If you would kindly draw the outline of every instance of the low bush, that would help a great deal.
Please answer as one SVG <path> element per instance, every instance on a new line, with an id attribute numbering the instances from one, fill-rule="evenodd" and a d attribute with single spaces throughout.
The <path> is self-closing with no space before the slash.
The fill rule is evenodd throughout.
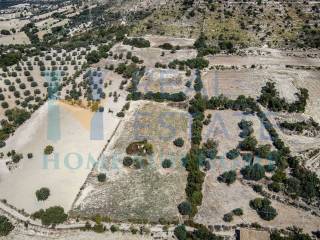
<path id="1" fill-rule="evenodd" d="M 184 140 L 182 138 L 179 138 L 175 139 L 173 143 L 174 143 L 174 145 L 178 147 L 182 147 L 184 144 Z"/>
<path id="2" fill-rule="evenodd" d="M 240 153 L 238 149 L 233 149 L 229 151 L 226 155 L 228 159 L 232 160 L 238 157 L 239 155 L 240 157 Z"/>
<path id="3" fill-rule="evenodd" d="M 162 167 L 165 168 L 169 168 L 173 165 L 172 164 L 171 160 L 167 159 L 165 159 L 162 163 Z"/>
<path id="4" fill-rule="evenodd" d="M 54 150 L 53 146 L 49 145 L 47 145 L 44 150 L 44 154 L 47 155 L 48 155 L 52 154 Z"/>
<path id="5" fill-rule="evenodd" d="M 235 171 L 233 170 L 225 172 L 218 177 L 218 181 L 221 182 L 223 182 L 227 184 L 228 185 L 229 185 L 235 182 L 236 180 L 236 176 L 237 176 Z"/>
<path id="6" fill-rule="evenodd" d="M 99 173 L 97 177 L 98 181 L 101 182 L 105 182 L 106 180 L 106 174 L 104 173 Z"/>

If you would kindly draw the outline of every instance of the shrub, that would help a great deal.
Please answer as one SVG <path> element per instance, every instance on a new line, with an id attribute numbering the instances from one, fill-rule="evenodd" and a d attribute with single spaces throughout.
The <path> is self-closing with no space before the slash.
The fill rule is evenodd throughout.
<path id="1" fill-rule="evenodd" d="M 117 113 L 117 117 L 123 118 L 125 115 L 126 114 L 122 111 L 121 111 Z"/>
<path id="2" fill-rule="evenodd" d="M 106 229 L 101 223 L 99 224 L 95 224 L 92 228 L 93 231 L 97 233 L 102 233 L 106 231 Z M 88 229 L 88 226 L 87 227 Z"/>
<path id="3" fill-rule="evenodd" d="M 98 181 L 101 182 L 105 182 L 106 180 L 106 174 L 104 173 L 99 173 L 97 177 Z"/>
<path id="4" fill-rule="evenodd" d="M 273 182 L 269 184 L 268 185 L 268 189 L 271 191 L 276 192 L 276 193 L 281 191 L 281 187 L 279 183 L 277 182 Z"/>
<path id="5" fill-rule="evenodd" d="M 45 210 L 42 209 L 36 212 L 32 215 L 34 218 L 38 218 L 41 219 L 42 224 L 46 226 L 54 225 L 63 223 L 64 222 L 67 220 L 68 215 L 66 214 L 65 213 L 63 208 L 59 206 L 53 206 L 55 207 L 51 207 Z"/>
<path id="6" fill-rule="evenodd" d="M 270 153 L 271 147 L 271 145 L 267 144 L 265 145 L 260 145 L 255 149 L 255 153 L 258 157 L 263 158 L 267 158 Z"/>
<path id="7" fill-rule="evenodd" d="M 223 174 L 218 177 L 218 181 L 226 183 L 228 185 L 229 185 L 235 182 L 236 180 L 236 172 L 233 170 L 225 172 Z"/>
<path id="8" fill-rule="evenodd" d="M 238 123 L 239 128 L 243 130 L 247 128 L 252 127 L 253 124 L 252 121 L 247 121 L 243 119 Z"/>
<path id="9" fill-rule="evenodd" d="M 252 153 L 246 153 L 242 155 L 242 159 L 247 162 L 252 163 L 254 159 L 254 157 Z"/>
<path id="10" fill-rule="evenodd" d="M 132 46 L 140 48 L 146 48 L 150 47 L 150 42 L 148 40 L 141 38 L 134 38 L 128 39 L 130 38 L 126 38 L 123 40 L 123 44 Z"/>
<path id="11" fill-rule="evenodd" d="M 1 105 L 3 109 L 4 107 L 4 109 L 9 107 L 8 103 L 6 102 L 2 102 Z"/>
<path id="12" fill-rule="evenodd" d="M 232 213 L 228 213 L 223 216 L 223 220 L 226 222 L 230 222 L 233 221 L 233 214 Z"/>
<path id="13" fill-rule="evenodd" d="M 181 225 L 177 226 L 174 230 L 174 235 L 176 236 L 178 240 L 186 240 L 187 238 L 187 233 L 186 229 L 184 225 Z"/>
<path id="14" fill-rule="evenodd" d="M 243 215 L 243 210 L 241 208 L 237 208 L 233 210 L 232 211 L 232 212 L 234 215 L 239 216 Z"/>
<path id="15" fill-rule="evenodd" d="M 42 188 L 36 191 L 36 196 L 38 201 L 45 201 L 50 195 L 50 190 L 47 188 Z"/>
<path id="16" fill-rule="evenodd" d="M 228 159 L 232 160 L 238 157 L 240 154 L 239 150 L 235 149 L 233 149 L 229 151 L 226 155 Z"/>
<path id="17" fill-rule="evenodd" d="M 27 156 L 29 159 L 33 157 L 33 154 L 32 153 L 28 153 Z"/>
<path id="18" fill-rule="evenodd" d="M 133 159 L 131 157 L 125 156 L 127 157 L 124 157 L 123 161 L 123 165 L 126 167 L 130 167 L 133 163 Z"/>
<path id="19" fill-rule="evenodd" d="M 244 178 L 248 180 L 253 180 L 257 181 L 265 177 L 265 171 L 264 167 L 257 163 L 251 166 L 247 166 L 242 169 L 241 168 L 241 172 Z"/>
<path id="20" fill-rule="evenodd" d="M 7 236 L 14 228 L 14 227 L 7 217 L 6 216 L 0 215 L 0 236 Z"/>
<path id="21" fill-rule="evenodd" d="M 261 193 L 262 191 L 262 186 L 257 184 L 256 184 L 252 186 L 253 190 L 258 193 Z"/>
<path id="22" fill-rule="evenodd" d="M 273 181 L 280 182 L 284 182 L 286 179 L 286 173 L 279 169 L 273 174 L 272 179 Z"/>
<path id="23" fill-rule="evenodd" d="M 251 200 L 249 204 L 251 208 L 255 209 L 259 216 L 264 220 L 269 221 L 275 218 L 277 215 L 276 209 L 275 209 L 270 205 L 271 203 L 268 199 L 264 198 L 257 198 L 253 200 Z"/>
<path id="24" fill-rule="evenodd" d="M 23 157 L 23 155 L 21 154 L 14 153 L 13 155 L 12 153 L 11 159 L 12 157 L 12 161 L 15 163 L 18 163 Z"/>
<path id="25" fill-rule="evenodd" d="M 112 225 L 110 228 L 111 232 L 113 233 L 119 231 L 119 227 L 115 225 Z"/>
<path id="26" fill-rule="evenodd" d="M 206 158 L 212 159 L 216 159 L 215 158 L 218 152 L 217 147 L 218 149 L 218 142 L 213 140 L 214 139 L 208 139 L 203 145 L 202 150 Z"/>
<path id="27" fill-rule="evenodd" d="M 47 145 L 44 150 L 44 154 L 47 155 L 48 155 L 52 154 L 54 150 L 53 146 L 49 145 Z"/>
<path id="28" fill-rule="evenodd" d="M 239 143 L 239 148 L 244 151 L 254 151 L 258 142 L 257 142 L 256 138 L 252 136 L 249 136 L 244 139 L 244 140 Z"/>
<path id="29" fill-rule="evenodd" d="M 144 141 L 135 142 L 131 143 L 126 149 L 127 154 L 131 155 L 136 154 L 142 156 L 149 155 L 153 154 L 153 148 L 152 144 L 148 143 L 147 140 L 142 140 Z"/>
<path id="30" fill-rule="evenodd" d="M 174 145 L 178 147 L 182 147 L 184 144 L 184 140 L 182 138 L 179 138 L 175 139 L 173 143 L 174 143 Z"/>
<path id="31" fill-rule="evenodd" d="M 167 159 L 165 159 L 162 163 L 162 167 L 165 168 L 169 168 L 173 165 L 172 164 L 171 160 Z"/>
<path id="32" fill-rule="evenodd" d="M 192 205 L 187 201 L 185 201 L 183 202 L 178 205 L 178 209 L 181 215 L 190 215 L 192 211 Z"/>
<path id="33" fill-rule="evenodd" d="M 175 47 L 171 44 L 169 43 L 165 43 L 161 45 L 159 45 L 159 49 L 160 48 L 167 50 L 171 50 Z"/>

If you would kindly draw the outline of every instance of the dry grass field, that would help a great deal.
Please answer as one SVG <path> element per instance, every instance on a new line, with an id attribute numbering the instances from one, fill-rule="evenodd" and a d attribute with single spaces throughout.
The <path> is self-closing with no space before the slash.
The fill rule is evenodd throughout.
<path id="1" fill-rule="evenodd" d="M 256 98 L 260 95 L 261 89 L 266 83 L 268 81 L 273 81 L 276 83 L 276 87 L 279 92 L 280 96 L 286 98 L 287 101 L 292 102 L 296 100 L 295 94 L 297 90 L 295 83 L 299 81 L 299 75 L 297 75 L 295 71 L 289 70 L 265 69 L 261 70 L 243 69 L 241 70 L 225 70 L 221 71 L 209 70 L 202 72 L 202 78 L 204 85 L 204 94 L 210 96 L 217 96 L 221 94 L 233 99 L 237 98 L 240 95 L 250 96 Z"/>
<path id="2" fill-rule="evenodd" d="M 173 69 L 161 69 L 151 68 L 146 70 L 144 77 L 140 81 L 138 88 L 138 90 L 145 93 L 150 91 L 153 92 L 163 92 L 172 93 L 183 92 L 187 95 L 193 95 L 194 91 L 192 86 L 189 88 L 185 86 L 188 81 L 193 82 L 195 77 L 194 75 L 186 76 L 185 71 L 180 71 Z"/>
<path id="3" fill-rule="evenodd" d="M 0 45 L 20 44 L 26 44 L 24 45 L 30 44 L 30 41 L 27 35 L 23 32 L 17 32 L 17 33 L 10 35 L 3 36 L 5 35 L 0 36 Z"/>
<path id="4" fill-rule="evenodd" d="M 278 215 L 273 221 L 265 221 L 260 218 L 254 210 L 250 208 L 249 201 L 261 196 L 252 190 L 249 186 L 243 185 L 238 181 L 228 187 L 225 183 L 220 183 L 216 180 L 217 174 L 213 169 L 207 174 L 203 188 L 204 194 L 203 203 L 199 210 L 199 211 L 195 218 L 197 222 L 208 225 L 217 225 L 221 224 L 226 225 L 231 225 L 241 223 L 246 223 L 248 224 L 256 222 L 266 227 L 279 228 L 279 229 L 294 226 L 296 226 L 304 229 L 304 231 L 309 233 L 318 229 L 320 225 L 320 218 L 312 215 L 308 212 L 298 209 L 292 207 L 272 200 L 272 206 L 278 211 Z M 234 217 L 234 220 L 230 223 L 223 222 L 223 215 L 229 212 L 236 208 L 242 208 L 244 213 L 241 217 Z"/>
<path id="5" fill-rule="evenodd" d="M 144 219 L 152 221 L 158 221 L 160 217 L 170 220 L 178 219 L 178 213 L 177 206 L 181 201 L 185 199 L 186 171 L 182 165 L 181 158 L 184 157 L 190 147 L 188 130 L 189 122 L 189 118 L 186 112 L 168 107 L 164 104 L 137 102 L 131 106 L 130 115 L 125 122 L 123 122 L 103 156 L 98 167 L 97 167 L 87 183 L 82 195 L 72 211 L 73 215 L 90 216 L 97 214 L 110 217 L 117 220 L 134 219 Z M 126 156 L 125 149 L 131 142 L 145 140 L 152 144 L 154 153 L 143 157 L 148 161 L 148 165 L 139 170 L 126 168 L 122 163 L 122 159 Z M 183 148 L 178 148 L 171 143 L 178 137 L 182 137 L 185 141 Z M 169 169 L 163 169 L 161 165 L 164 159 L 170 159 L 174 165 Z M 98 183 L 96 176 L 100 172 L 104 172 L 108 180 L 104 183 Z"/>
<path id="6" fill-rule="evenodd" d="M 149 68 L 150 68 L 154 67 L 157 62 L 164 64 L 167 64 L 175 59 L 184 60 L 185 60 L 196 57 L 197 53 L 195 49 L 185 49 L 177 50 L 174 54 L 173 52 L 172 54 L 170 50 L 164 50 L 160 48 L 156 48 L 152 47 L 148 48 L 134 48 L 130 46 L 121 44 L 117 44 L 110 50 L 114 53 L 123 53 L 125 57 L 126 52 L 131 51 L 133 56 L 137 56 L 140 59 L 144 60 L 144 65 Z M 162 52 L 164 52 L 164 56 L 161 56 Z"/>

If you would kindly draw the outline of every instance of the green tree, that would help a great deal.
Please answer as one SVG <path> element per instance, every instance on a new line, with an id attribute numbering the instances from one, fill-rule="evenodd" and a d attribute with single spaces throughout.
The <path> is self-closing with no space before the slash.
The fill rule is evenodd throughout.
<path id="1" fill-rule="evenodd" d="M 256 138 L 252 136 L 250 136 L 246 137 L 243 141 L 242 140 L 239 144 L 240 149 L 244 151 L 254 151 L 256 147 L 257 143 L 258 143 Z"/>
<path id="2" fill-rule="evenodd" d="M 186 229 L 184 225 L 181 225 L 177 226 L 174 230 L 174 235 L 176 236 L 178 240 L 186 240 L 187 238 L 187 233 Z"/>
<path id="3" fill-rule="evenodd" d="M 241 169 L 241 172 L 244 178 L 249 180 L 253 180 L 257 181 L 265 177 L 265 171 L 264 167 L 257 163 L 256 164 L 244 167 L 245 168 Z"/>
<path id="4" fill-rule="evenodd" d="M 187 201 L 185 201 L 183 202 L 178 205 L 178 209 L 181 215 L 187 215 L 191 214 L 192 210 L 192 205 Z"/>
<path id="5" fill-rule="evenodd" d="M 171 160 L 167 159 L 165 159 L 162 163 L 162 167 L 165 168 L 169 168 L 173 165 L 172 164 Z"/>
<path id="6" fill-rule="evenodd" d="M 182 138 L 179 138 L 175 139 L 173 143 L 174 143 L 174 145 L 178 147 L 182 147 L 184 144 L 184 140 Z"/>
<path id="7" fill-rule="evenodd" d="M 36 196 L 38 201 L 43 201 L 47 199 L 48 199 L 48 198 L 50 195 L 50 190 L 47 188 L 44 187 L 36 191 Z"/>
<path id="8" fill-rule="evenodd" d="M 7 236 L 14 228 L 14 227 L 7 217 L 6 216 L 0 215 L 0 236 Z"/>
<path id="9" fill-rule="evenodd" d="M 36 211 L 33 215 L 33 217 L 38 218 L 40 219 L 43 225 L 48 226 L 53 225 L 60 224 L 66 221 L 68 217 L 69 216 L 65 213 L 63 208 L 59 206 L 53 206 L 55 207 L 51 207 L 45 210 L 42 209 L 37 212 Z"/>

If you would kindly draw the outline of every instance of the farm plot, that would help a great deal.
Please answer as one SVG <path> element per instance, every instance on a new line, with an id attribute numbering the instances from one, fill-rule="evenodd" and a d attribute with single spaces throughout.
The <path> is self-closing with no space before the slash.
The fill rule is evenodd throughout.
<path id="1" fill-rule="evenodd" d="M 239 142 L 244 139 L 239 136 L 241 130 L 237 124 L 243 119 L 252 122 L 254 131 L 253 136 L 257 138 L 258 144 L 268 144 L 272 145 L 272 142 L 268 133 L 261 122 L 257 116 L 253 115 L 246 115 L 239 111 L 226 110 L 220 111 L 211 111 L 206 111 L 206 114 L 211 114 L 211 121 L 208 126 L 204 126 L 203 133 L 202 132 L 203 141 L 210 139 L 216 140 L 219 142 L 218 151 L 218 155 L 224 156 L 228 151 L 237 147 Z M 229 161 L 234 161 L 233 159 Z"/>
<path id="2" fill-rule="evenodd" d="M 32 115 L 32 117 L 16 130 L 15 134 L 7 140 L 6 147 L 1 150 L 5 153 L 9 151 L 13 150 L 24 155 L 16 168 L 0 176 L 0 199 L 6 199 L 11 204 L 20 209 L 25 209 L 28 213 L 32 213 L 37 210 L 57 205 L 63 206 L 67 212 L 71 207 L 72 203 L 85 179 L 92 168 L 101 150 L 111 136 L 119 121 L 119 119 L 110 113 L 101 113 L 103 121 L 102 126 L 98 130 L 103 132 L 101 138 L 96 138 L 94 134 L 96 129 L 92 125 L 95 114 L 88 110 L 62 103 L 56 102 L 52 102 L 44 105 Z M 42 187 L 48 187 L 51 193 L 48 199 L 43 202 L 38 202 L 34 192 Z M 53 146 L 54 150 L 52 154 L 48 155 L 44 155 L 44 148 L 48 145 Z M 27 158 L 27 153 L 32 153 L 33 157 Z M 5 156 L 0 162 L 8 160 Z"/>
<path id="3" fill-rule="evenodd" d="M 154 67 L 157 62 L 161 63 L 162 64 L 168 64 L 175 59 L 181 60 L 185 60 L 196 57 L 198 55 L 197 54 L 196 50 L 192 49 L 184 49 L 178 50 L 172 54 L 170 50 L 162 50 L 164 49 L 149 47 L 151 48 L 134 48 L 130 46 L 121 44 L 117 44 L 110 50 L 114 53 L 117 53 L 119 56 L 119 53 L 123 53 L 125 55 L 129 51 L 131 51 L 133 56 L 137 56 L 138 58 L 143 60 L 146 67 Z M 161 56 L 163 51 L 165 56 Z"/>
<path id="4" fill-rule="evenodd" d="M 56 237 L 50 236 L 40 235 L 38 236 L 33 233 L 27 233 L 23 234 L 18 232 L 14 230 L 12 233 L 5 237 L 6 240 L 53 240 L 51 239 L 60 240 L 88 240 L 86 239 L 95 240 L 129 240 L 127 239 L 134 240 L 151 240 L 155 239 L 151 236 L 147 235 L 142 235 L 138 234 L 134 235 L 129 233 L 113 233 L 109 231 L 110 232 L 100 233 L 96 233 L 91 231 L 87 232 L 82 231 L 72 232 L 67 232 L 59 234 L 59 236 L 54 236 Z M 167 238 L 170 239 L 175 239 L 173 238 Z M 3 238 L 1 237 L 0 237 L 1 240 Z"/>
<path id="5" fill-rule="evenodd" d="M 287 227 L 296 226 L 303 229 L 304 231 L 309 233 L 319 228 L 320 224 L 320 218 L 314 216 L 310 213 L 272 200 L 272 206 L 278 211 L 278 216 L 271 221 L 265 221 L 260 218 L 254 210 L 250 208 L 249 201 L 262 196 L 255 192 L 249 187 L 242 184 L 238 181 L 229 186 L 223 183 L 219 183 L 216 179 L 217 175 L 214 170 L 210 170 L 207 174 L 204 185 L 204 197 L 198 213 L 195 218 L 195 221 L 207 225 L 231 225 L 244 223 L 248 224 L 256 222 L 263 226 L 282 229 Z M 223 216 L 236 208 L 242 208 L 244 213 L 241 217 L 234 217 L 234 220 L 230 223 L 223 222 Z"/>
<path id="6" fill-rule="evenodd" d="M 12 29 L 16 29 L 14 30 L 19 31 L 22 27 L 30 22 L 30 20 L 15 19 L 11 19 L 9 20 L 4 20 L 0 21 L 0 29 L 10 30 Z"/>
<path id="7" fill-rule="evenodd" d="M 58 52 L 54 50 L 47 52 L 43 52 L 41 56 L 31 57 L 20 62 L 16 66 L 8 67 L 6 71 L 0 70 L 0 84 L 1 100 L 0 116 L 4 117 L 4 111 L 9 108 L 17 107 L 21 108 L 22 107 L 32 111 L 35 110 L 46 100 L 48 92 L 48 87 L 52 87 L 52 84 L 65 85 L 67 78 L 72 76 L 77 70 L 81 69 L 82 64 L 86 61 L 84 60 L 85 49 L 79 49 L 68 53 L 64 50 Z M 61 96 L 62 98 L 66 96 Z"/>
<path id="8" fill-rule="evenodd" d="M 205 112 L 212 115 L 210 124 L 203 129 L 203 140 L 211 138 L 219 142 L 218 151 L 218 156 L 215 160 L 211 161 L 211 169 L 207 172 L 203 188 L 203 197 L 202 205 L 195 217 L 195 221 L 207 225 L 231 225 L 243 223 L 249 224 L 256 222 L 263 226 L 277 228 L 284 228 L 294 225 L 302 228 L 309 233 L 320 227 L 320 219 L 305 211 L 280 203 L 276 201 L 272 201 L 272 206 L 276 208 L 278 215 L 274 220 L 268 222 L 261 219 L 254 210 L 249 207 L 249 201 L 262 196 L 253 191 L 249 186 L 245 185 L 238 180 L 229 186 L 217 180 L 218 176 L 227 171 L 234 170 L 239 174 L 239 170 L 247 164 L 240 156 L 233 160 L 230 160 L 225 157 L 226 152 L 236 147 L 241 139 L 239 136 L 240 130 L 237 124 L 242 119 L 253 122 L 254 135 L 258 141 L 258 144 L 272 144 L 270 137 L 264 127 L 260 122 L 257 116 L 249 115 L 243 115 L 241 112 L 229 111 L 209 111 Z M 232 222 L 228 223 L 223 220 L 224 215 L 237 208 L 242 208 L 244 214 L 239 217 L 235 216 Z M 254 162 L 258 162 L 263 165 L 269 164 L 269 160 L 256 158 Z"/>
<path id="9" fill-rule="evenodd" d="M 320 71 L 296 71 L 296 74 L 297 78 L 294 82 L 294 83 L 296 87 L 307 88 L 309 92 L 309 99 L 306 110 L 306 114 L 311 116 L 315 119 L 314 120 L 320 123 L 320 100 L 319 96 L 320 88 Z"/>
<path id="10" fill-rule="evenodd" d="M 161 218 L 172 220 L 178 219 L 179 214 L 176 206 L 185 198 L 185 190 L 187 173 L 182 165 L 181 158 L 185 156 L 190 146 L 190 137 L 188 132 L 190 121 L 189 116 L 186 112 L 169 107 L 164 104 L 149 103 L 144 101 L 140 101 L 132 104 L 127 120 L 121 124 L 120 128 L 107 149 L 94 172 L 92 173 L 73 210 L 72 214 L 76 216 L 93 216 L 97 214 L 104 216 L 108 216 L 116 220 L 140 219 L 141 220 L 157 221 Z M 145 140 L 153 146 L 153 154 L 142 156 L 136 155 L 130 155 L 126 148 L 132 143 Z M 124 167 L 123 160 L 126 156 L 131 156 L 134 160 L 134 167 Z M 179 137 L 183 138 L 185 143 L 181 148 L 176 147 L 172 141 Z M 98 183 L 97 176 L 100 173 L 105 173 L 107 178 L 105 183 Z M 169 159 L 173 165 L 169 168 L 163 169 L 162 163 L 165 159 Z M 135 162 L 141 162 L 140 170 Z"/>
<path id="11" fill-rule="evenodd" d="M 145 93 L 150 91 L 153 92 L 163 92 L 172 93 L 183 92 L 187 95 L 191 95 L 194 93 L 192 85 L 188 88 L 186 85 L 187 82 L 193 83 L 195 77 L 192 75 L 188 77 L 185 73 L 174 69 L 157 69 L 151 68 L 146 70 L 145 74 L 140 81 L 140 82 L 137 90 Z"/>
<path id="12" fill-rule="evenodd" d="M 295 100 L 295 94 L 297 90 L 293 83 L 293 82 L 297 80 L 297 76 L 294 72 L 286 71 L 275 70 L 271 71 L 265 70 L 247 70 L 238 70 L 240 71 L 233 70 L 215 71 L 211 70 L 202 73 L 202 79 L 204 83 L 204 93 L 210 97 L 213 96 L 217 96 L 221 94 L 233 99 L 237 98 L 240 95 L 250 96 L 254 98 L 258 97 L 260 95 L 261 89 L 267 81 L 274 81 L 281 97 L 285 97 L 289 103 Z"/>
<path id="13" fill-rule="evenodd" d="M 18 32 L 12 35 L 0 36 L 0 45 L 20 44 L 30 44 L 30 41 L 27 35 L 23 32 Z"/>
<path id="14" fill-rule="evenodd" d="M 271 56 L 226 56 L 220 55 L 222 56 L 208 56 L 207 58 L 209 61 L 211 66 L 212 65 L 241 66 L 246 65 L 244 66 L 258 65 L 256 64 L 263 65 L 278 66 L 280 65 L 285 66 L 285 65 L 308 66 L 320 66 L 320 62 L 316 59 L 312 58 L 305 58 L 285 56 L 279 56 L 275 57 Z"/>
<path id="15" fill-rule="evenodd" d="M 164 44 L 165 43 L 169 43 L 174 46 L 187 47 L 192 47 L 195 41 L 195 39 L 185 38 L 177 38 L 168 36 L 152 35 L 146 35 L 145 38 L 146 39 L 150 41 L 151 47 L 157 47 Z"/>

